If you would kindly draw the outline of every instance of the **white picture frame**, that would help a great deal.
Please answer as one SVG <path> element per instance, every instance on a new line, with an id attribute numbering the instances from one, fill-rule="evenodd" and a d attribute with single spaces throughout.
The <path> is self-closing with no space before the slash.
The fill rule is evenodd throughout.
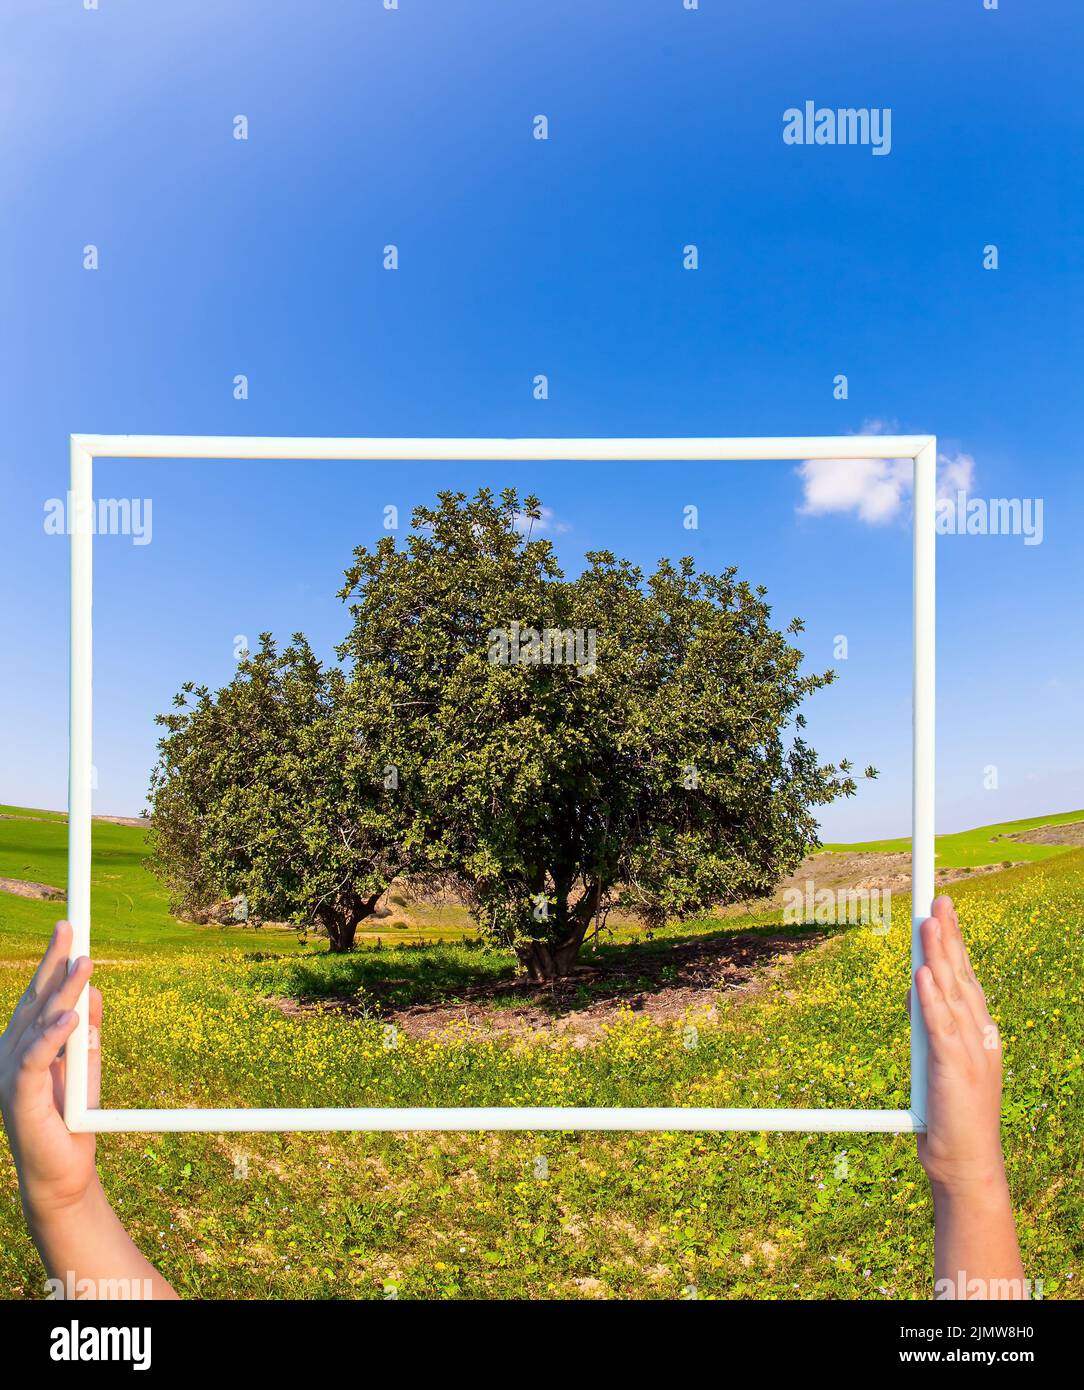
<path id="1" fill-rule="evenodd" d="M 711 438 L 334 438 L 71 435 L 70 620 L 70 686 L 68 915 L 73 929 L 71 959 L 91 954 L 92 618 L 92 526 L 78 522 L 93 515 L 93 459 L 98 458 L 407 461 L 691 461 L 695 462 L 914 459 L 913 583 L 912 904 L 911 975 L 923 961 L 918 927 L 931 910 L 934 882 L 936 438 L 932 436 L 886 436 Z M 88 1048 L 88 995 L 85 989 L 77 1005 L 78 1024 L 66 1047 L 65 1121 L 72 1132 L 403 1131 L 503 1130 L 602 1131 L 925 1132 L 928 1039 L 918 1010 L 910 1028 L 910 1106 L 906 1110 L 532 1107 L 396 1108 L 92 1109 L 87 1106 Z"/>

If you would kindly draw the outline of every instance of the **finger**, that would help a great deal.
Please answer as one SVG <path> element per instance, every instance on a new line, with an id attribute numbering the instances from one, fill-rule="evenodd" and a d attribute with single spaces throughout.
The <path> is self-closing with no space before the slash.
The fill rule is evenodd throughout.
<path id="1" fill-rule="evenodd" d="M 914 981 L 924 1022 L 932 1045 L 936 1047 L 960 1047 L 959 1027 L 955 1014 L 949 1006 L 930 966 L 924 964 L 915 973 Z"/>
<path id="2" fill-rule="evenodd" d="M 941 937 L 946 957 L 962 984 L 972 978 L 972 974 L 954 906 L 950 897 L 943 895 L 936 897 L 931 906 L 931 914 L 938 922 L 941 928 Z"/>
<path id="3" fill-rule="evenodd" d="M 20 1060 L 22 1074 L 33 1076 L 47 1071 L 74 1030 L 78 1021 L 77 1012 L 73 1008 L 58 1015 L 47 1024 L 37 1023 Z"/>
<path id="4" fill-rule="evenodd" d="M 921 933 L 926 966 L 937 989 L 937 1001 L 952 1015 L 955 1025 L 953 1034 L 975 1062 L 981 1059 L 983 1048 L 983 1033 L 982 1028 L 945 953 L 941 924 L 936 918 L 929 918 L 922 924 Z M 920 993 L 920 1002 L 924 1002 Z"/>
<path id="5" fill-rule="evenodd" d="M 923 922 L 920 929 L 924 961 L 931 971 L 941 993 L 949 1007 L 959 1012 L 965 1008 L 960 984 L 946 954 L 942 925 L 938 918 L 930 917 Z"/>
<path id="6" fill-rule="evenodd" d="M 29 992 L 39 1001 L 55 991 L 64 978 L 72 939 L 72 926 L 67 920 L 61 920 L 56 923 L 46 950 L 31 982 Z"/>
<path id="7" fill-rule="evenodd" d="M 37 1017 L 43 1000 L 56 991 L 64 979 L 72 935 L 71 925 L 66 921 L 58 921 L 54 926 L 53 932 L 42 958 L 30 982 L 19 1001 L 6 1034 L 13 1043 L 18 1041 Z"/>
<path id="8" fill-rule="evenodd" d="M 981 1034 L 984 1023 L 979 1014 L 971 988 L 966 991 L 957 971 L 953 969 L 946 950 L 944 929 L 940 918 L 932 917 L 922 923 L 921 934 L 924 957 L 947 1005 L 954 1014 L 964 1039 L 974 1052 L 981 1046 Z"/>
<path id="9" fill-rule="evenodd" d="M 59 988 L 42 1003 L 36 1023 L 46 1027 L 58 1016 L 75 1007 L 93 972 L 93 963 L 90 958 L 85 956 L 79 958 L 74 962 Z"/>
<path id="10" fill-rule="evenodd" d="M 97 988 L 91 987 L 89 991 L 88 1008 L 88 1089 L 87 1104 L 89 1108 L 97 1108 L 100 1102 L 101 1070 L 102 994 Z"/>
<path id="11" fill-rule="evenodd" d="M 956 977 L 963 998 L 980 1028 L 985 1026 L 991 1021 L 987 1009 L 984 993 L 971 965 L 960 927 L 958 917 L 951 899 L 946 896 L 939 896 L 932 905 L 931 911 L 941 927 L 941 938 L 946 957 Z"/>

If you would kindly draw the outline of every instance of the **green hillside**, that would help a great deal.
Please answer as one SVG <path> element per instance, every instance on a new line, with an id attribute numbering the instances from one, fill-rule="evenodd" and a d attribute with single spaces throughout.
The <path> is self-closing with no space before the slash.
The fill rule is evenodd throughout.
<path id="1" fill-rule="evenodd" d="M 221 947 L 228 936 L 251 945 L 254 933 L 238 928 L 208 928 L 177 922 L 168 912 L 166 892 L 141 864 L 146 854 L 146 830 L 97 820 L 92 824 L 92 878 L 91 893 L 94 946 L 96 955 L 134 954 L 180 948 Z M 65 889 L 67 869 L 67 818 L 64 814 L 0 806 L 0 820 L 0 875 Z M 0 938 L 6 955 L 22 947 L 36 951 L 65 907 L 63 902 L 38 900 L 0 891 Z M 288 948 L 294 933 L 276 933 L 276 947 Z"/>
<path id="2" fill-rule="evenodd" d="M 1036 862 L 1065 853 L 1074 846 L 1024 843 L 1006 837 L 1032 830 L 1084 822 L 1084 809 L 1051 815 L 989 825 L 936 837 L 937 866 L 943 868 L 963 868 L 1002 863 L 1007 860 L 1015 862 Z M 910 837 L 852 843 L 827 843 L 822 847 L 824 852 L 845 853 L 881 853 L 910 852 Z"/>

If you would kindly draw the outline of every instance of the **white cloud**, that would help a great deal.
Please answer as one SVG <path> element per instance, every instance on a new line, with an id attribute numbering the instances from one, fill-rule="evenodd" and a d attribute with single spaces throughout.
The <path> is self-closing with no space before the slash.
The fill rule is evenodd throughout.
<path id="1" fill-rule="evenodd" d="M 542 533 L 563 534 L 570 530 L 569 524 L 557 519 L 551 508 L 543 506 L 540 510 L 540 517 L 533 518 L 522 512 L 515 513 L 513 523 L 516 529 L 524 534 L 538 535 Z"/>
<path id="2" fill-rule="evenodd" d="M 803 500 L 799 510 L 806 514 L 819 515 L 834 512 L 852 512 L 867 523 L 880 524 L 888 521 L 898 513 L 905 493 L 912 485 L 912 460 L 862 460 L 824 459 L 803 461 L 796 470 L 803 481 Z"/>
<path id="3" fill-rule="evenodd" d="M 851 514 L 867 524 L 877 525 L 886 523 L 898 516 L 913 487 L 913 463 L 912 459 L 864 460 L 825 459 L 803 461 L 796 470 L 803 483 L 803 495 L 798 511 L 809 516 L 836 513 Z M 953 455 L 938 454 L 938 497 L 954 498 L 958 491 L 969 492 L 974 476 L 974 460 L 970 455 L 958 453 Z M 885 423 L 877 420 L 864 423 L 861 434 L 876 434 L 886 431 Z"/>
<path id="4" fill-rule="evenodd" d="M 970 492 L 974 474 L 974 461 L 972 456 L 963 453 L 959 453 L 953 456 L 938 454 L 938 497 L 954 498 L 957 491 Z"/>

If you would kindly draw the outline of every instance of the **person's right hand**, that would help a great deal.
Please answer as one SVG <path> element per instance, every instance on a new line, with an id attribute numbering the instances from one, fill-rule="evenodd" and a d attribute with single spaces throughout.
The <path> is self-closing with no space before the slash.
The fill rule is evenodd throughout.
<path id="1" fill-rule="evenodd" d="M 67 969 L 72 930 L 67 921 L 58 922 L 43 958 L 0 1039 L 0 1108 L 14 1157 L 24 1204 L 29 1214 L 43 1214 L 80 1202 L 97 1183 L 94 1133 L 70 1133 L 63 1118 L 64 1061 L 61 1049 L 76 1027 L 75 1005 L 94 968 L 86 956 Z M 100 1057 L 101 995 L 92 988 L 89 1006 L 90 1032 L 88 1106 L 97 1106 L 100 1086 Z"/>
<path id="2" fill-rule="evenodd" d="M 915 974 L 915 985 L 929 1037 L 927 1114 L 927 1133 L 918 1137 L 918 1157 L 934 1188 L 949 1190 L 976 1183 L 987 1184 L 1001 1180 L 1004 1172 L 1000 1135 L 1000 1113 L 1002 1089 L 1002 1055 L 998 1031 L 989 1013 L 983 991 L 970 964 L 951 899 L 941 895 L 932 904 L 932 915 L 920 926 L 925 963 Z"/>

